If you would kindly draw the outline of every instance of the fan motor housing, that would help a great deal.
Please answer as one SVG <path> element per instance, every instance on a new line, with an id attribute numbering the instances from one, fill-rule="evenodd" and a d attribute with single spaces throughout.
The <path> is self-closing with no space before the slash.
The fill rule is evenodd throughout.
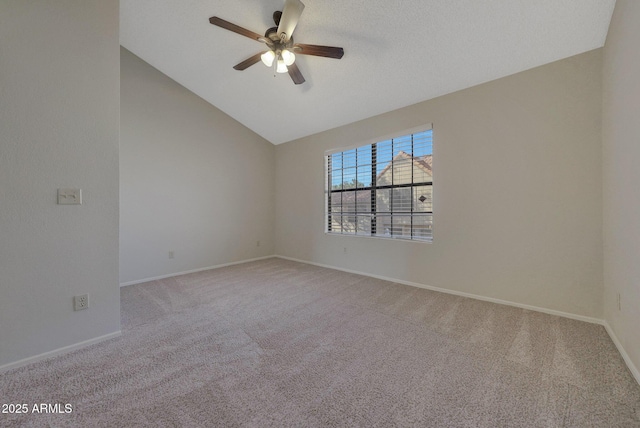
<path id="1" fill-rule="evenodd" d="M 276 27 L 272 27 L 267 29 L 265 33 L 265 37 L 270 40 L 273 44 L 274 51 L 286 49 L 291 49 L 294 43 L 293 38 L 294 37 L 290 37 L 288 41 L 282 42 L 281 38 L 279 37 L 277 32 L 278 28 Z"/>

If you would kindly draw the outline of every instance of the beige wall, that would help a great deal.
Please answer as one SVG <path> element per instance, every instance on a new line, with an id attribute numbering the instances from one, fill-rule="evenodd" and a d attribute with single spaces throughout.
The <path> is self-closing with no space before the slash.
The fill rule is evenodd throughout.
<path id="1" fill-rule="evenodd" d="M 596 318 L 602 318 L 602 281 L 601 90 L 602 50 L 596 50 L 521 73 L 285 144 L 276 146 L 276 253 L 284 256 L 457 291 Z M 368 142 L 372 139 L 432 122 L 434 131 L 434 240 L 432 244 L 328 235 L 323 233 L 324 189 L 323 155 L 325 150 Z"/>
<path id="2" fill-rule="evenodd" d="M 119 69 L 118 0 L 39 1 L 3 0 L 0 6 L 0 367 L 31 357 L 89 340 L 118 332 L 120 328 L 118 273 L 118 183 Z M 83 204 L 79 206 L 56 205 L 57 188 L 80 187 L 83 192 Z M 90 309 L 73 312 L 72 296 L 89 293 Z"/>
<path id="3" fill-rule="evenodd" d="M 640 182 L 640 134 L 638 127 L 640 120 L 640 15 L 640 2 L 636 0 L 617 0 L 604 51 L 603 83 L 603 171 L 604 205 L 604 317 L 614 331 L 636 368 L 635 374 L 639 382 L 640 354 L 640 193 L 638 189 Z M 619 310 L 617 302 L 617 293 L 621 297 Z"/>
<path id="4" fill-rule="evenodd" d="M 120 213 L 120 282 L 125 283 L 269 255 L 273 254 L 274 184 L 274 146 L 123 48 L 121 54 Z M 169 259 L 169 251 L 174 251 L 174 259 Z"/>

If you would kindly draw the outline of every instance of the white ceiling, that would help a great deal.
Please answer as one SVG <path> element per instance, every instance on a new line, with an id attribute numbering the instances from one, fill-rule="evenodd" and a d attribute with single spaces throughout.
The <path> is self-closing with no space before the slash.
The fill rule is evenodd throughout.
<path id="1" fill-rule="evenodd" d="M 303 0 L 306 6 L 294 34 L 295 42 L 343 47 L 346 55 L 340 60 L 298 55 L 296 62 L 307 81 L 295 86 L 287 74 L 274 76 L 272 71 L 259 62 L 244 71 L 233 70 L 234 65 L 263 49 L 263 44 L 210 24 L 208 20 L 214 15 L 260 34 L 273 25 L 272 13 L 282 9 L 285 0 L 120 0 L 120 35 L 121 45 L 274 144 L 279 144 L 449 93 L 603 46 L 616 0 L 355 0 L 345 1 Z"/>

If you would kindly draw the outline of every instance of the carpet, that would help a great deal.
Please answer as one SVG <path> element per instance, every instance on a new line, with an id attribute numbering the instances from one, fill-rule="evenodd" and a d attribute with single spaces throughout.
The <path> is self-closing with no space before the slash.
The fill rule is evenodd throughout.
<path id="1" fill-rule="evenodd" d="M 602 326 L 517 308 L 441 293 L 329 269 L 274 258 L 125 287 L 121 288 L 122 336 L 4 373 L 0 377 L 1 403 L 26 403 L 30 410 L 25 414 L 0 414 L 0 426 L 111 427 L 145 426 L 160 427 L 405 427 L 640 427 L 640 389 Z M 53 404 L 43 412 L 33 412 L 33 404 Z"/>

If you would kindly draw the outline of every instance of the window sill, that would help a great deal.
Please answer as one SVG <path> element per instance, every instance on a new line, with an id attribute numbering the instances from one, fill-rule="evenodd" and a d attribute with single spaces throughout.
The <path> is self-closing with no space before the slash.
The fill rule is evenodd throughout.
<path id="1" fill-rule="evenodd" d="M 324 234 L 328 236 L 335 236 L 353 238 L 359 238 L 379 240 L 388 241 L 398 241 L 411 243 L 426 244 L 433 244 L 433 238 L 427 239 L 413 239 L 399 238 L 388 236 L 376 236 L 353 234 L 346 234 L 327 232 L 325 230 Z"/>

